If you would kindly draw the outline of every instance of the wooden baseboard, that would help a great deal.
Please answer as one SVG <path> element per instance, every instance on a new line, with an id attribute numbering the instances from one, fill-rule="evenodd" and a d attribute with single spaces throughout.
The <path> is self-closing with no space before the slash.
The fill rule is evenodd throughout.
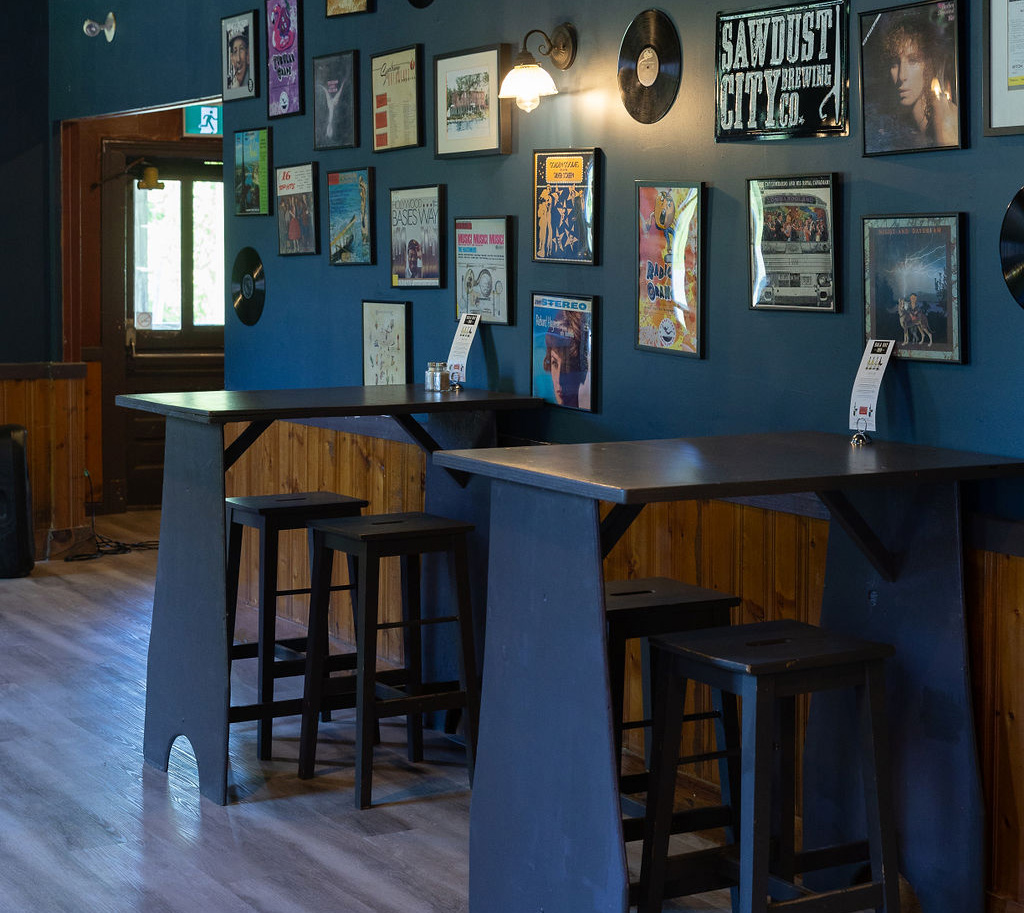
<path id="1" fill-rule="evenodd" d="M 42 554 L 37 554 L 37 560 L 48 559 L 52 560 L 62 558 L 67 554 L 74 550 L 83 542 L 92 537 L 93 533 L 91 526 L 81 526 L 65 529 L 50 529 L 46 536 L 45 549 Z"/>
<path id="2" fill-rule="evenodd" d="M 1024 903 L 1005 897 L 990 893 L 986 893 L 986 909 L 987 913 L 1024 913 Z"/>

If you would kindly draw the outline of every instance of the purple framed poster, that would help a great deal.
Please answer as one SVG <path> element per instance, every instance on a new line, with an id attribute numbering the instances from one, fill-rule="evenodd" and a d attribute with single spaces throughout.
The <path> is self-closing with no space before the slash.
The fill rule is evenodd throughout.
<path id="1" fill-rule="evenodd" d="M 268 118 L 303 114 L 301 28 L 301 0 L 265 0 L 265 27 L 267 50 L 268 90 Z"/>

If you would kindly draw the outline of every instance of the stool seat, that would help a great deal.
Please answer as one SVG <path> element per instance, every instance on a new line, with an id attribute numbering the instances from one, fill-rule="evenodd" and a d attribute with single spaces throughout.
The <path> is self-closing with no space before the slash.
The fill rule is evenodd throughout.
<path id="1" fill-rule="evenodd" d="M 225 497 L 227 544 L 227 586 L 228 630 L 233 640 L 241 559 L 243 528 L 257 529 L 259 538 L 259 561 L 258 630 L 256 643 L 231 643 L 231 661 L 255 657 L 257 661 L 257 700 L 256 704 L 236 705 L 229 709 L 229 722 L 257 720 L 257 756 L 267 760 L 271 755 L 273 718 L 301 713 L 301 698 L 275 700 L 275 679 L 303 675 L 307 637 L 278 638 L 276 634 L 276 602 L 279 597 L 310 594 L 310 587 L 278 589 L 277 581 L 280 531 L 304 529 L 310 520 L 343 517 L 360 513 L 369 504 L 367 500 L 329 492 L 318 491 Z M 347 584 L 332 589 L 348 589 Z"/>

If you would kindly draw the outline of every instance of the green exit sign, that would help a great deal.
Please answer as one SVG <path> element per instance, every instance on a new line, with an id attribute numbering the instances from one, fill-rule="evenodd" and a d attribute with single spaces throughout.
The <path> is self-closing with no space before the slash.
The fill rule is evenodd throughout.
<path id="1" fill-rule="evenodd" d="M 187 105 L 184 109 L 184 136 L 222 136 L 222 109 L 220 105 L 210 104 Z"/>

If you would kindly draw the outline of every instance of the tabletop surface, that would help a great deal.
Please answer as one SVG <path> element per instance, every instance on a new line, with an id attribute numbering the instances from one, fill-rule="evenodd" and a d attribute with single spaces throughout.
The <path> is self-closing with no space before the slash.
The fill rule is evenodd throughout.
<path id="1" fill-rule="evenodd" d="M 403 385 L 354 386 L 268 390 L 212 390 L 208 391 L 118 395 L 114 401 L 119 406 L 208 423 L 370 415 L 406 415 L 424 413 L 535 408 L 543 404 L 541 399 L 524 395 L 466 388 L 444 393 L 427 391 L 422 383 Z"/>
<path id="2" fill-rule="evenodd" d="M 852 447 L 846 435 L 803 431 L 620 442 L 544 445 L 440 451 L 433 456 L 438 465 L 541 488 L 622 504 L 817 491 L 879 485 L 1003 477 L 1024 473 L 1024 459 L 996 456 L 878 440 L 864 447 Z"/>

